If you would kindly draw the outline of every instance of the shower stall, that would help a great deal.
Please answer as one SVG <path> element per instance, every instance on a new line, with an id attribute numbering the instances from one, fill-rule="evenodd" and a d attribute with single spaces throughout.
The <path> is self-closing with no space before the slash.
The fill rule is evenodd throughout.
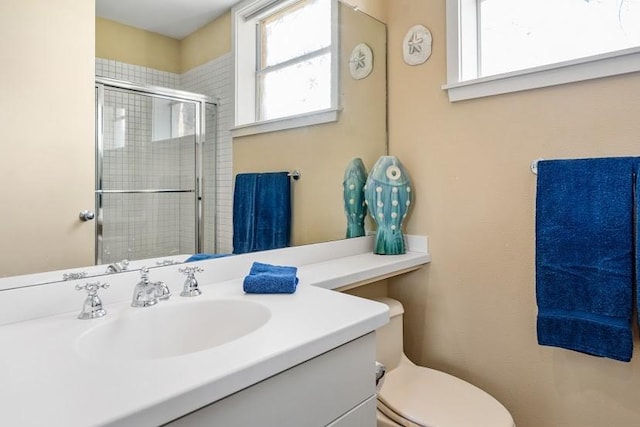
<path id="1" fill-rule="evenodd" d="M 204 252 L 215 252 L 215 157 L 216 101 L 204 95 L 104 78 L 96 78 L 96 263 L 101 264 L 129 260 Z"/>

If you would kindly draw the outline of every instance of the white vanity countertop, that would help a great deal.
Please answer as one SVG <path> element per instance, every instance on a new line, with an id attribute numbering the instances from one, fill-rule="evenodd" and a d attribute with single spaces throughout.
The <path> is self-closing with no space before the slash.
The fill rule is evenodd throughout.
<path id="1" fill-rule="evenodd" d="M 82 300 L 78 292 L 64 291 L 74 296 L 74 311 L 0 326 L 0 426 L 88 426 L 92 425 L 155 426 L 169 421 L 249 386 L 372 331 L 388 322 L 388 306 L 326 289 L 346 288 L 356 283 L 365 283 L 417 268 L 429 262 L 425 239 L 424 252 L 412 252 L 397 256 L 378 256 L 359 249 L 341 249 L 333 243 L 334 257 L 305 255 L 304 250 L 299 250 L 297 258 L 286 251 L 271 251 L 229 258 L 229 262 L 242 266 L 245 275 L 252 260 L 298 266 L 299 287 L 294 294 L 280 295 L 243 294 L 241 277 L 225 278 L 221 270 L 211 268 L 217 260 L 198 262 L 211 272 L 198 278 L 204 294 L 196 298 L 178 297 L 181 284 L 171 286 L 174 297 L 149 308 L 133 308 L 119 296 L 105 307 L 109 313 L 104 318 L 84 321 L 76 319 Z M 264 305 L 271 311 L 271 318 L 264 326 L 234 341 L 203 351 L 169 358 L 133 361 L 86 358 L 76 351 L 77 340 L 86 331 L 136 309 L 136 317 L 164 307 L 189 304 L 210 299 L 250 300 Z M 39 289 L 50 293 L 51 286 L 33 287 L 9 301 L 21 305 Z M 131 272 L 112 279 L 112 283 L 126 279 L 126 295 L 132 292 Z M 173 271 L 177 266 L 161 267 L 169 279 L 183 277 Z M 194 334 L 204 334 L 208 328 L 224 328 L 225 324 L 217 325 L 203 324 Z M 4 294 L 0 299 L 0 308 L 8 307 L 7 299 Z M 74 284 L 65 282 L 59 285 L 69 288 Z M 100 292 L 106 295 L 112 288 Z"/>

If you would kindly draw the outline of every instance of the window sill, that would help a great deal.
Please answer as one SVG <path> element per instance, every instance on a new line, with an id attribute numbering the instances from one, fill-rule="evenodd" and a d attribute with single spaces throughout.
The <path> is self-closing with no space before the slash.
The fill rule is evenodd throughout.
<path id="1" fill-rule="evenodd" d="M 442 90 L 447 90 L 450 102 L 452 102 L 526 90 L 575 82 L 630 73 L 640 71 L 640 47 L 623 50 L 539 67 L 459 82 L 450 83 L 442 86 Z"/>
<path id="2" fill-rule="evenodd" d="M 276 119 L 258 122 L 237 126 L 231 129 L 231 134 L 234 138 L 239 137 L 264 133 L 315 125 L 325 123 L 334 122 L 338 120 L 339 109 L 333 108 L 324 110 Z"/>

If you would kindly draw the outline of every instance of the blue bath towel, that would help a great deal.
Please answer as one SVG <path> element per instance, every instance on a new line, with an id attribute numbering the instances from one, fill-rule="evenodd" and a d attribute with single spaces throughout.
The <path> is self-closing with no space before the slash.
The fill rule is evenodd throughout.
<path id="1" fill-rule="evenodd" d="M 290 243 L 291 223 L 291 183 L 287 172 L 277 172 L 274 173 L 238 174 L 235 181 L 233 215 L 233 253 L 237 254 L 288 247 Z"/>
<path id="2" fill-rule="evenodd" d="M 244 292 L 249 293 L 294 293 L 298 284 L 299 280 L 296 275 L 298 268 L 290 266 L 280 266 L 254 262 L 248 275 L 244 278 L 243 285 Z"/>
<path id="3" fill-rule="evenodd" d="M 634 229 L 635 235 L 634 243 L 635 263 L 635 284 L 636 306 L 637 313 L 636 314 L 636 320 L 640 329 L 640 157 L 635 165 L 634 174 L 634 217 L 635 225 Z"/>
<path id="4" fill-rule="evenodd" d="M 634 204 L 633 200 L 634 172 L 638 158 L 613 158 L 542 161 L 538 164 L 536 220 L 536 294 L 538 306 L 537 330 L 539 344 L 564 348 L 623 361 L 630 361 L 633 345 L 631 328 L 634 257 Z"/>

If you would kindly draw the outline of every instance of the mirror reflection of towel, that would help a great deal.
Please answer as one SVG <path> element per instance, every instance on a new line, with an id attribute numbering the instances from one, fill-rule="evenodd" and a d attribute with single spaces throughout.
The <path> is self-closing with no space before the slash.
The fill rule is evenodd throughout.
<path id="1" fill-rule="evenodd" d="M 539 344 L 559 347 L 623 361 L 630 361 L 633 348 L 631 325 L 634 279 L 634 174 L 640 159 L 627 157 L 611 158 L 541 161 L 538 166 L 536 213 L 536 294 L 538 306 L 537 328 Z"/>
<path id="2" fill-rule="evenodd" d="M 288 172 L 276 172 L 272 173 L 248 173 L 236 175 L 234 192 L 233 215 L 233 253 L 238 254 L 286 247 L 290 246 L 291 222 L 291 184 Z"/>

